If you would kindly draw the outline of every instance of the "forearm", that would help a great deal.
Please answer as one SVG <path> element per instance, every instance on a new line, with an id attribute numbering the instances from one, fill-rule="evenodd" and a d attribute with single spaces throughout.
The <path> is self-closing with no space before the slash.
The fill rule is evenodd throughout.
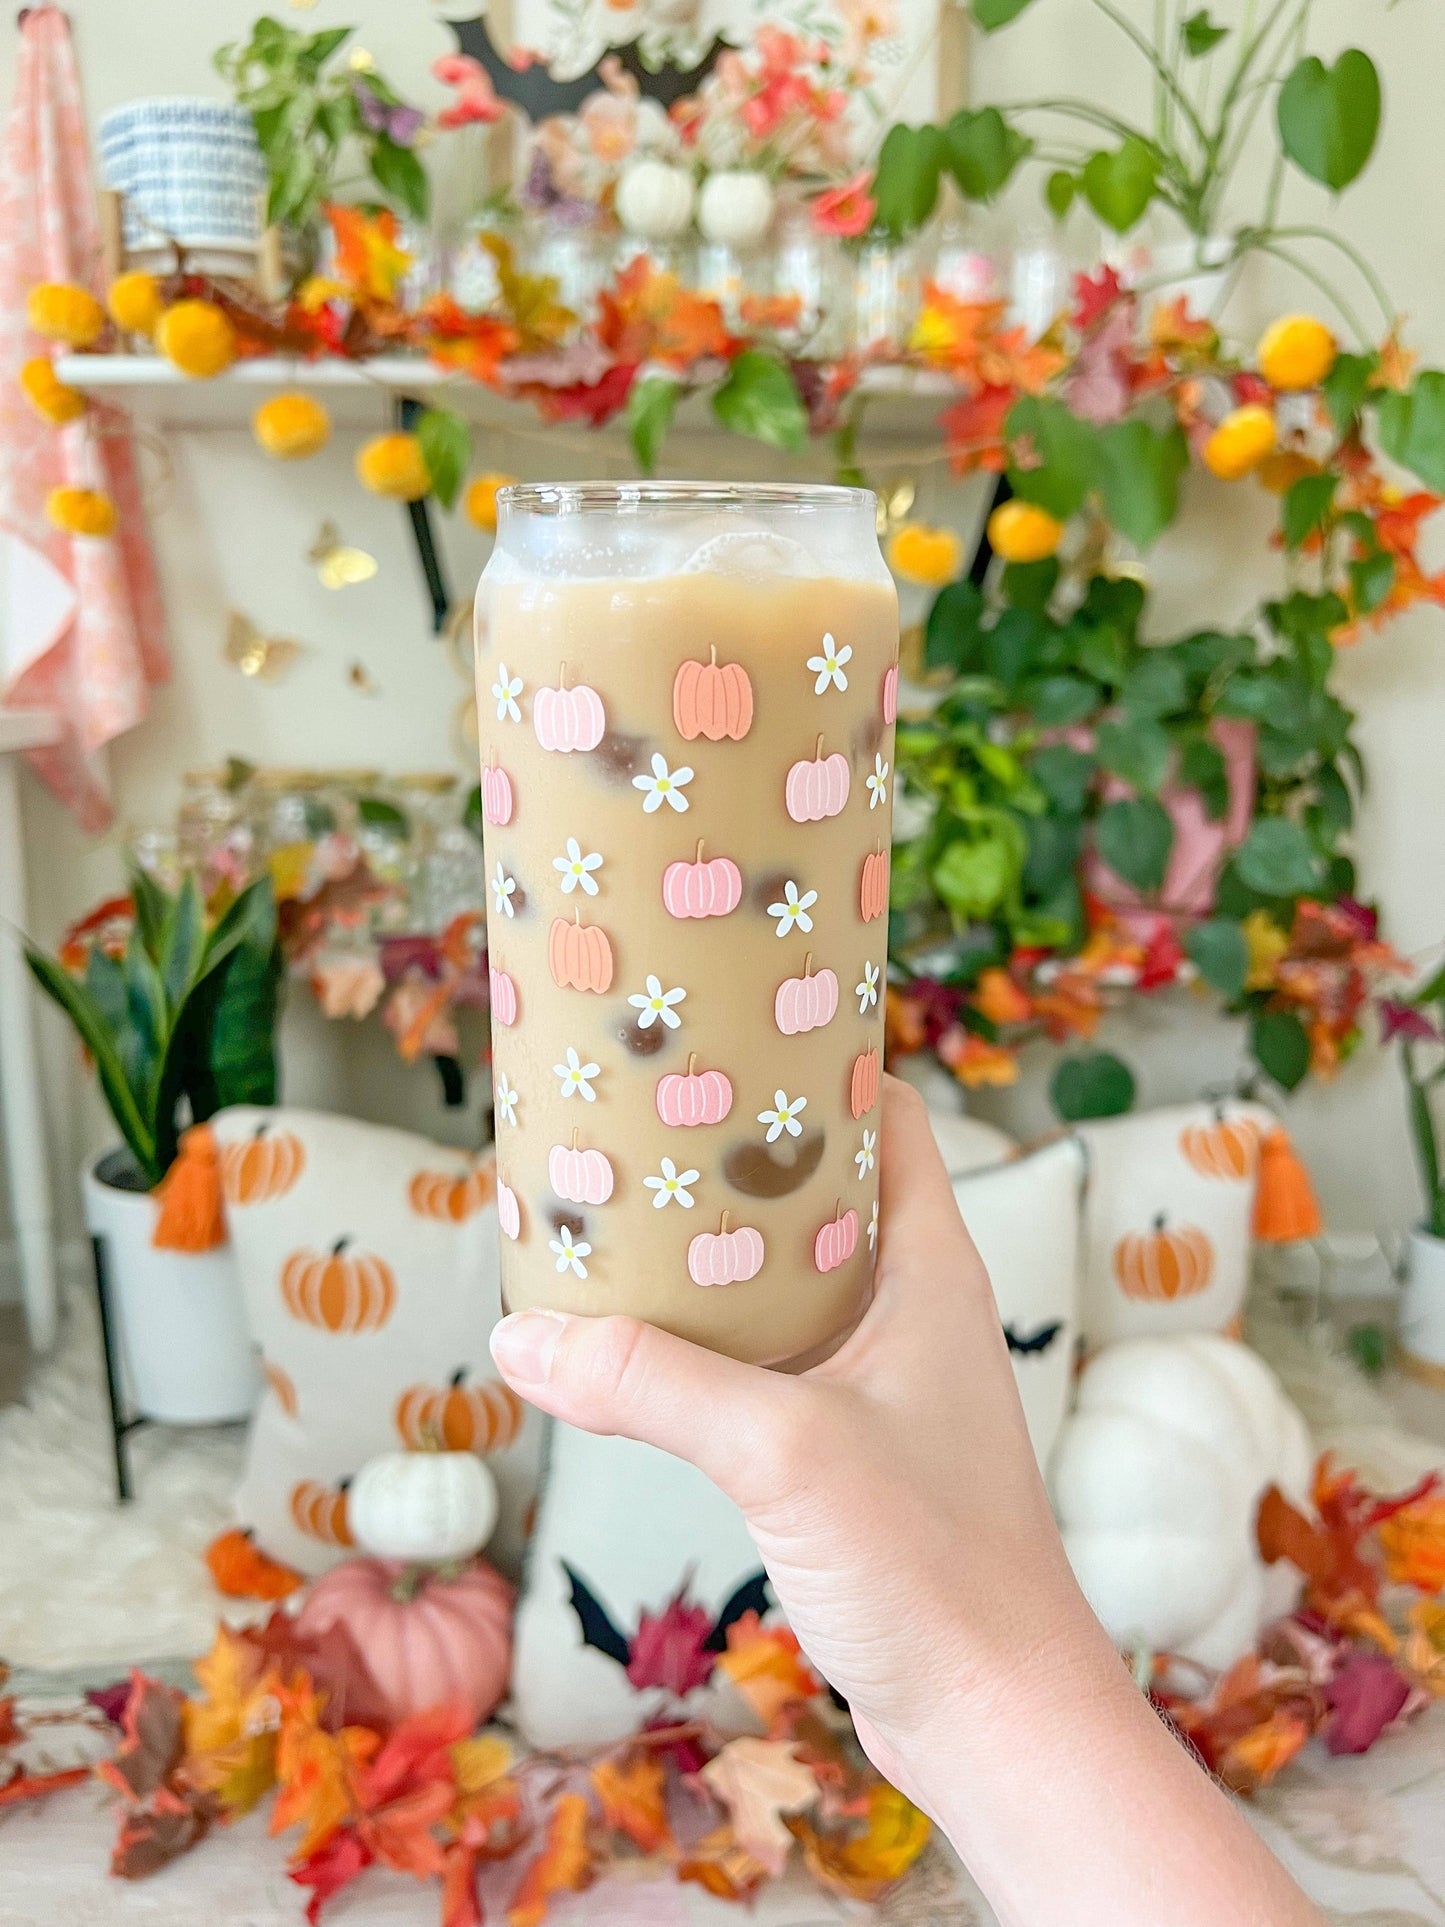
<path id="1" fill-rule="evenodd" d="M 949 1722 L 953 1741 L 931 1741 L 935 1762 L 919 1774 L 931 1809 L 1006 1927 L 1323 1927 L 1324 1920 L 1222 1792 L 1170 1734 L 1092 1627 L 1064 1656 L 1042 1661 L 1037 1676 L 1002 1680 L 996 1692 L 970 1691 Z"/>

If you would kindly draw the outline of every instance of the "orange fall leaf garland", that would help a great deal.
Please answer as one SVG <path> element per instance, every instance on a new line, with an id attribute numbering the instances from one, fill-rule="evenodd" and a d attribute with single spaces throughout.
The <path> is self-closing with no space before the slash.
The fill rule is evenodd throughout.
<path id="1" fill-rule="evenodd" d="M 559 1796 L 548 1826 L 542 1851 L 529 1865 L 507 1908 L 508 1927 L 540 1927 L 546 1917 L 551 1896 L 562 1891 L 581 1891 L 593 1878 L 592 1855 L 588 1840 L 589 1808 L 585 1794 L 570 1792 Z"/>
<path id="2" fill-rule="evenodd" d="M 625 1836 L 645 1854 L 675 1853 L 676 1846 L 666 1809 L 666 1763 L 655 1752 L 640 1752 L 618 1759 L 605 1759 L 591 1770 L 591 1784 L 598 1797 L 605 1823 Z"/>

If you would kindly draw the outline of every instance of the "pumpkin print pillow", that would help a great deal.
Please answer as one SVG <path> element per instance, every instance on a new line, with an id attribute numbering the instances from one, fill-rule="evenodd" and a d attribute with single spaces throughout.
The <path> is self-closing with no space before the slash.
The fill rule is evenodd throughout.
<path id="1" fill-rule="evenodd" d="M 525 1517 L 534 1501 L 541 1421 L 494 1373 L 488 1339 L 499 1316 L 496 1186 L 491 1154 L 475 1160 L 407 1132 L 322 1113 L 237 1107 L 215 1118 L 230 1235 L 237 1256 L 249 1329 L 261 1355 L 264 1390 L 254 1419 L 236 1511 L 268 1553 L 312 1574 L 343 1557 L 351 1544 L 346 1497 L 348 1480 L 367 1459 L 390 1449 L 440 1447 L 483 1454 L 498 1480 L 502 1515 L 490 1557 L 517 1565 Z"/>
<path id="2" fill-rule="evenodd" d="M 1097 1121 L 1078 1129 L 1088 1162 L 1083 1213 L 1082 1330 L 1089 1351 L 1121 1338 L 1235 1330 L 1247 1288 L 1260 1147 L 1276 1120 L 1263 1106 L 1233 1101 L 1218 1104 L 1198 1103 Z"/>

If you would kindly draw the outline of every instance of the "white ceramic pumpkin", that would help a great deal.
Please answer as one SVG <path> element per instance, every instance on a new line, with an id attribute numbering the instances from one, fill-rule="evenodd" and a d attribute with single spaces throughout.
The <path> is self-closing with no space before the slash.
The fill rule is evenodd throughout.
<path id="1" fill-rule="evenodd" d="M 756 246 L 765 236 L 771 224 L 775 203 L 774 187 L 765 175 L 750 169 L 723 169 L 711 173 L 704 182 L 698 204 L 698 227 L 707 241 L 741 250 Z"/>
<path id="2" fill-rule="evenodd" d="M 1050 1463 L 1050 1489 L 1068 1557 L 1083 1590 L 1110 1636 L 1122 1646 L 1138 1641 L 1209 1666 L 1226 1668 L 1252 1646 L 1261 1627 L 1293 1606 L 1300 1580 L 1284 1563 L 1268 1568 L 1258 1554 L 1254 1525 L 1260 1496 L 1272 1482 L 1299 1503 L 1305 1500 L 1314 1456 L 1304 1421 L 1267 1365 L 1242 1343 L 1213 1333 L 1123 1341 L 1098 1352 L 1080 1376 L 1074 1410 L 1059 1435 Z"/>
<path id="3" fill-rule="evenodd" d="M 626 231 L 646 241 L 661 242 L 675 239 L 688 229 L 692 216 L 695 194 L 692 175 L 685 169 L 652 157 L 633 161 L 622 174 L 616 194 L 616 213 Z"/>
<path id="4" fill-rule="evenodd" d="M 349 1486 L 347 1516 L 353 1537 L 363 1550 L 379 1558 L 413 1563 L 443 1564 L 470 1558 L 483 1548 L 496 1526 L 499 1502 L 495 1481 L 487 1466 L 470 1452 L 422 1451 L 383 1454 L 364 1463 Z"/>

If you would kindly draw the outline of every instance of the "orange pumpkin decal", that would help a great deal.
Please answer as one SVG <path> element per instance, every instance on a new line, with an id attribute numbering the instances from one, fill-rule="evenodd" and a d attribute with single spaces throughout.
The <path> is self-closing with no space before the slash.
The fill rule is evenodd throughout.
<path id="1" fill-rule="evenodd" d="M 1190 1165 L 1203 1176 L 1222 1180 L 1239 1181 L 1251 1177 L 1257 1167 L 1259 1152 L 1259 1134 L 1256 1124 L 1246 1119 L 1230 1121 L 1217 1111 L 1214 1123 L 1207 1125 L 1195 1124 L 1186 1127 L 1181 1134 L 1180 1149 Z"/>
<path id="2" fill-rule="evenodd" d="M 408 1196 L 412 1210 L 420 1216 L 445 1222 L 460 1223 L 490 1203 L 495 1194 L 494 1166 L 487 1163 L 475 1165 L 465 1174 L 428 1170 L 418 1171 L 410 1181 Z"/>
<path id="3" fill-rule="evenodd" d="M 510 1445 L 521 1430 L 524 1413 L 522 1402 L 508 1385 L 498 1380 L 465 1385 L 466 1369 L 460 1369 L 445 1388 L 416 1384 L 403 1393 L 395 1409 L 395 1425 L 404 1445 L 413 1450 L 442 1450 L 483 1455 Z"/>
<path id="4" fill-rule="evenodd" d="M 334 1488 L 313 1480 L 304 1480 L 296 1485 L 291 1493 L 290 1508 L 293 1521 L 302 1533 L 326 1545 L 349 1548 L 355 1543 L 350 1529 L 346 1481 Z"/>
<path id="5" fill-rule="evenodd" d="M 303 1576 L 292 1568 L 272 1559 L 256 1546 L 252 1533 L 248 1529 L 233 1528 L 223 1532 L 207 1547 L 204 1558 L 217 1590 L 227 1597 L 276 1601 L 287 1597 L 305 1584 Z"/>
<path id="6" fill-rule="evenodd" d="M 709 651 L 709 661 L 687 660 L 678 669 L 673 688 L 673 716 L 678 733 L 689 742 L 701 736 L 714 743 L 724 739 L 739 741 L 749 733 L 753 718 L 753 690 L 746 670 L 738 663 L 718 664 L 715 646 Z"/>
<path id="7" fill-rule="evenodd" d="M 293 1187 L 305 1168 L 305 1152 L 303 1142 L 291 1132 L 271 1132 L 268 1122 L 263 1122 L 251 1138 L 224 1145 L 221 1155 L 222 1184 L 228 1203 L 241 1206 L 270 1201 L 283 1195 Z"/>
<path id="8" fill-rule="evenodd" d="M 1214 1253 L 1209 1238 L 1201 1228 L 1187 1225 L 1169 1228 L 1162 1214 L 1148 1233 L 1129 1233 L 1120 1239 L 1113 1254 L 1116 1279 L 1127 1297 L 1145 1302 L 1169 1302 L 1201 1292 L 1210 1284 L 1214 1267 Z"/>
<path id="9" fill-rule="evenodd" d="M 262 1375 L 284 1413 L 290 1418 L 296 1419 L 299 1409 L 299 1401 L 296 1387 L 289 1374 L 271 1360 L 263 1357 L 261 1363 Z"/>
<path id="10" fill-rule="evenodd" d="M 851 1071 L 849 1099 L 851 1113 L 855 1120 L 863 1117 L 877 1103 L 879 1092 L 879 1057 L 877 1049 L 871 1047 L 855 1058 Z"/>
<path id="11" fill-rule="evenodd" d="M 864 858 L 860 879 L 859 907 L 862 920 L 867 923 L 885 915 L 888 907 L 889 881 L 889 853 L 884 850 L 875 850 Z"/>
<path id="12" fill-rule="evenodd" d="M 281 1273 L 281 1291 L 287 1308 L 297 1319 L 333 1333 L 349 1335 L 379 1330 L 390 1317 L 395 1306 L 396 1290 L 394 1274 L 383 1260 L 371 1254 L 347 1252 L 349 1240 L 343 1237 L 327 1253 L 302 1248 L 287 1258 Z"/>
<path id="13" fill-rule="evenodd" d="M 610 940 L 599 926 L 582 924 L 578 911 L 570 924 L 564 917 L 555 919 L 550 928 L 548 942 L 549 972 L 558 988 L 571 988 L 603 994 L 609 989 L 613 978 L 614 960 Z"/>

